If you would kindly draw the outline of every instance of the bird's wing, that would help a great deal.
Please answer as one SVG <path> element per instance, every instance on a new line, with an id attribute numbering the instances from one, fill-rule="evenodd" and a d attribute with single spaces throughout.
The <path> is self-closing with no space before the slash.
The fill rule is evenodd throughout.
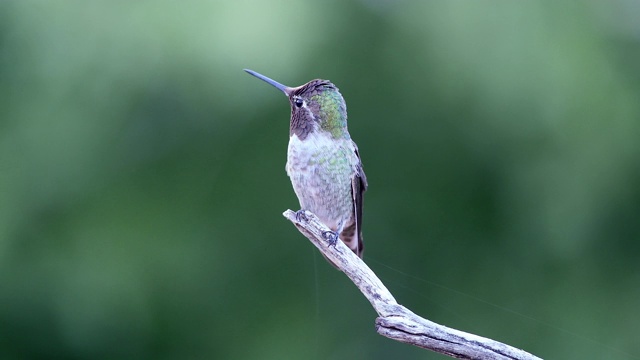
<path id="1" fill-rule="evenodd" d="M 367 189 L 368 185 L 365 173 L 364 172 L 357 145 L 353 143 L 355 153 L 359 160 L 356 166 L 356 170 L 352 179 L 352 194 L 354 207 L 355 229 L 356 235 L 358 239 L 357 255 L 362 258 L 362 254 L 364 249 L 362 234 L 362 217 L 363 197 L 364 193 Z"/>

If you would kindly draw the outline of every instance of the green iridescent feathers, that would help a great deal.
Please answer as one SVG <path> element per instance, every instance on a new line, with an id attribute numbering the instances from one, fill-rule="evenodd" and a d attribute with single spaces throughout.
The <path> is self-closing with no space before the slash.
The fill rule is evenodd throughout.
<path id="1" fill-rule="evenodd" d="M 330 133 L 334 139 L 342 138 L 346 139 L 350 138 L 347 128 L 347 114 L 345 102 L 337 87 L 328 81 L 324 80 L 314 80 L 304 85 L 292 94 L 293 95 L 308 99 L 309 103 L 308 106 L 313 111 L 317 118 L 321 129 Z"/>
<path id="2" fill-rule="evenodd" d="M 331 133 L 334 138 L 349 138 L 349 134 L 347 130 L 347 116 L 345 103 L 339 91 L 335 87 L 332 89 L 327 89 L 312 97 L 311 100 L 317 102 L 320 110 L 319 113 L 321 120 L 320 124 L 322 129 Z"/>

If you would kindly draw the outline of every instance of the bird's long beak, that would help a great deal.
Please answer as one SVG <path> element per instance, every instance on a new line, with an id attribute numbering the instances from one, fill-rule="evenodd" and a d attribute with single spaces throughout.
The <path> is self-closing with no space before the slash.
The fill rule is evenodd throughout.
<path id="1" fill-rule="evenodd" d="M 278 82 L 272 79 L 254 71 L 249 69 L 244 69 L 246 72 L 268 83 L 283 92 L 288 96 L 293 89 Z"/>

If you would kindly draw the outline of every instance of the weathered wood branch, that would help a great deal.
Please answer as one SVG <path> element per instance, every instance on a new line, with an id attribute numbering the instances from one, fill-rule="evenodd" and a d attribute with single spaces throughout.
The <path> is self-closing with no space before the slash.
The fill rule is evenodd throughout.
<path id="1" fill-rule="evenodd" d="M 331 247 L 322 234 L 329 230 L 315 215 L 307 211 L 299 220 L 294 211 L 288 209 L 283 215 L 288 219 L 331 261 L 352 280 L 369 301 L 379 316 L 376 320 L 376 329 L 379 334 L 395 340 L 427 349 L 455 358 L 464 359 L 497 360 L 539 360 L 541 359 L 524 351 L 493 340 L 446 327 L 420 317 L 396 302 L 393 296 L 368 266 L 340 241 Z"/>

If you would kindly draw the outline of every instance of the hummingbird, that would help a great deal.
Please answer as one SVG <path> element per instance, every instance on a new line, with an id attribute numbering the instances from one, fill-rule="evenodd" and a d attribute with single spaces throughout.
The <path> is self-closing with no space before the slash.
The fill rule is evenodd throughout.
<path id="1" fill-rule="evenodd" d="M 254 71 L 245 69 L 246 72 L 266 82 L 281 91 L 288 97 L 291 108 L 290 128 L 286 170 L 299 201 L 301 210 L 296 213 L 298 218 L 304 218 L 304 210 L 312 212 L 331 230 L 323 234 L 332 246 L 339 239 L 361 258 L 364 250 L 362 235 L 362 217 L 363 195 L 368 186 L 357 146 L 348 132 L 346 104 L 337 87 L 328 80 L 315 79 L 297 87 L 289 87 Z"/>

